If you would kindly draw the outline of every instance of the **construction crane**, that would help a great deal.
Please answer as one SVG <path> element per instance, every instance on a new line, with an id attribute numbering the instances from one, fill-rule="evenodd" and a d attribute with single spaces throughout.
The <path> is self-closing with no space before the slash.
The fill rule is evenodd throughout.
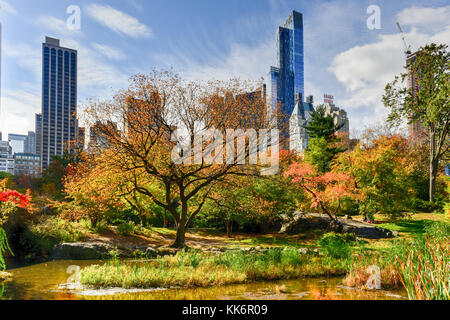
<path id="1" fill-rule="evenodd" d="M 398 21 L 397 23 L 396 23 L 402 37 L 403 42 L 405 47 L 405 54 L 408 58 L 412 53 L 411 50 L 411 46 L 409 45 L 408 44 L 406 40 L 405 34 L 402 29 Z"/>

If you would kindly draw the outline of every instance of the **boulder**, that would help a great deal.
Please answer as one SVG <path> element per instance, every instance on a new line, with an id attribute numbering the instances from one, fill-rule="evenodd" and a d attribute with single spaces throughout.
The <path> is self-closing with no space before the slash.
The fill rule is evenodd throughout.
<path id="1" fill-rule="evenodd" d="M 318 230 L 339 232 L 346 233 L 352 233 L 361 238 L 374 239 L 391 238 L 395 236 L 392 231 L 383 228 L 379 228 L 369 224 L 349 219 L 345 219 L 339 218 L 337 223 L 331 219 L 328 215 L 324 214 L 314 213 L 296 212 L 291 215 L 282 215 L 283 223 L 280 233 L 291 234 L 296 234 L 312 230 Z"/>
<path id="2" fill-rule="evenodd" d="M 50 258 L 56 260 L 99 260 L 108 258 L 112 255 L 109 254 L 110 251 L 116 249 L 112 246 L 104 243 L 96 243 L 64 243 L 56 245 L 52 251 Z"/>
<path id="3" fill-rule="evenodd" d="M 4 272 L 0 271 L 0 283 L 3 282 L 8 281 L 12 279 L 12 274 L 8 273 L 9 272 Z"/>

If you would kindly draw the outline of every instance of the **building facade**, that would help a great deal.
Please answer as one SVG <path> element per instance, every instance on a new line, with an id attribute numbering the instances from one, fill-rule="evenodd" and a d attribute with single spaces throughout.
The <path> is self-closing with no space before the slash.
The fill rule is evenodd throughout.
<path id="1" fill-rule="evenodd" d="M 11 147 L 12 151 L 12 155 L 16 154 L 17 153 L 24 153 L 25 151 L 26 146 L 28 137 L 27 135 L 13 134 L 8 134 L 8 141 Z"/>
<path id="2" fill-rule="evenodd" d="M 305 127 L 311 119 L 311 115 L 314 111 L 313 101 L 313 97 L 310 95 L 304 103 L 301 99 L 300 94 L 298 94 L 296 98 L 296 103 L 292 114 L 289 121 L 289 146 L 291 151 L 295 151 L 296 153 L 301 154 L 308 148 L 309 144 L 309 137 L 306 131 Z"/>
<path id="3" fill-rule="evenodd" d="M 417 57 L 417 53 L 412 53 L 407 56 L 408 78 L 408 87 L 411 91 L 414 96 L 416 96 L 419 90 L 418 77 L 412 73 L 411 66 L 416 61 Z M 426 138 L 426 129 L 421 121 L 411 123 L 408 127 L 409 139 L 413 141 L 418 141 L 422 140 Z"/>
<path id="4" fill-rule="evenodd" d="M 61 47 L 58 39 L 46 37 L 45 43 L 43 43 L 43 65 L 42 88 L 42 103 L 41 122 L 40 151 L 42 171 L 46 169 L 55 155 L 63 155 L 65 150 L 71 151 L 70 147 L 70 143 L 75 141 L 78 133 L 76 120 L 77 112 L 77 51 L 69 48 Z"/>
<path id="5" fill-rule="evenodd" d="M 303 101 L 304 93 L 304 57 L 303 34 L 303 17 L 301 13 L 293 11 L 287 20 L 284 26 L 278 28 L 277 33 L 277 54 L 278 66 L 271 67 L 268 78 L 267 89 L 270 112 L 277 109 L 283 115 L 283 119 L 289 119 L 293 112 L 296 102 L 296 98 L 300 93 L 301 101 Z"/>
<path id="6" fill-rule="evenodd" d="M 35 125 L 36 141 L 35 154 L 40 155 L 41 155 L 42 139 L 42 115 L 40 114 L 36 114 L 35 117 Z"/>
<path id="7" fill-rule="evenodd" d="M 342 127 L 338 132 L 346 133 L 350 133 L 349 124 L 349 120 L 346 111 L 337 107 L 333 104 L 325 104 L 325 114 L 333 117 L 336 125 L 342 126 Z"/>
<path id="8" fill-rule="evenodd" d="M 0 141 L 0 172 L 4 172 L 12 174 L 14 174 L 14 159 L 12 155 L 12 150 L 10 145 L 8 141 Z"/>
<path id="9" fill-rule="evenodd" d="M 29 131 L 25 145 L 25 153 L 32 154 L 36 154 L 36 136 L 35 132 L 31 131 Z"/>
<path id="10" fill-rule="evenodd" d="M 14 155 L 14 175 L 25 175 L 36 176 L 40 175 L 40 156 L 35 154 L 19 153 Z"/>

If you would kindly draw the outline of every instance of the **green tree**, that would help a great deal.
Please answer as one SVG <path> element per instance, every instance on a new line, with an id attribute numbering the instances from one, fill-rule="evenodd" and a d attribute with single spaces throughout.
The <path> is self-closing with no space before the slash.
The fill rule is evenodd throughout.
<path id="1" fill-rule="evenodd" d="M 321 138 L 313 138 L 310 142 L 308 149 L 305 155 L 308 162 L 312 164 L 316 165 L 319 172 L 324 173 L 330 171 L 330 164 L 335 155 L 332 151 L 326 139 L 323 137 Z"/>
<path id="2" fill-rule="evenodd" d="M 306 158 L 311 164 L 316 165 L 319 172 L 324 173 L 330 171 L 330 164 L 333 158 L 338 154 L 346 150 L 337 146 L 341 140 L 337 135 L 337 133 L 345 124 L 336 124 L 334 116 L 328 115 L 327 116 L 325 107 L 322 105 L 317 107 L 315 111 L 311 115 L 311 119 L 305 127 L 304 127 L 308 134 L 311 140 L 306 154 Z"/>
<path id="3" fill-rule="evenodd" d="M 394 217 L 401 216 L 410 209 L 411 201 L 415 196 L 415 191 L 410 182 L 410 176 L 415 170 L 415 159 L 408 158 L 407 141 L 398 135 L 391 138 L 383 137 L 377 140 L 374 140 L 370 147 L 365 147 L 359 146 L 351 152 L 341 153 L 333 163 L 333 171 L 346 173 L 354 178 L 356 182 L 356 186 L 362 196 L 359 205 L 359 209 L 361 213 L 372 218 L 376 214 L 384 214 Z"/>
<path id="4" fill-rule="evenodd" d="M 399 76 L 391 83 L 386 86 L 383 101 L 384 105 L 391 110 L 387 121 L 393 125 L 398 125 L 405 119 L 410 123 L 422 123 L 428 132 L 429 146 L 429 201 L 434 201 L 437 176 L 440 162 L 449 159 L 450 143 L 448 138 L 450 126 L 450 73 L 449 64 L 450 56 L 447 45 L 430 44 L 422 48 L 416 53 L 415 58 L 410 64 L 406 66 L 407 71 Z M 404 86 L 409 77 L 414 77 L 417 87 Z"/>
<path id="5" fill-rule="evenodd" d="M 326 114 L 325 106 L 319 105 L 311 115 L 311 119 L 305 127 L 309 137 L 314 139 L 315 138 L 325 138 L 328 143 L 336 142 L 337 136 L 334 134 L 343 128 L 344 124 L 336 124 L 333 116 Z"/>

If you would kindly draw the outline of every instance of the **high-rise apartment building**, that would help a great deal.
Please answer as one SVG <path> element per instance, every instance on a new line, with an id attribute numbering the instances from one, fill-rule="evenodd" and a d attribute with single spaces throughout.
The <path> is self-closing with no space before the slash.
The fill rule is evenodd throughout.
<path id="1" fill-rule="evenodd" d="M 52 160 L 53 156 L 63 154 L 65 150 L 71 151 L 71 143 L 75 142 L 78 133 L 76 117 L 77 113 L 77 51 L 73 49 L 62 47 L 58 39 L 46 37 L 43 47 L 42 104 L 41 132 L 40 143 L 41 161 L 42 169 L 45 170 Z"/>
<path id="2" fill-rule="evenodd" d="M 268 94 L 272 95 L 271 97 L 281 104 L 282 109 L 286 114 L 291 115 L 294 108 L 296 94 L 300 93 L 304 98 L 304 60 L 303 37 L 303 17 L 301 13 L 293 11 L 283 27 L 279 27 L 277 33 L 277 54 L 278 66 L 271 68 L 269 75 Z"/>
<path id="3" fill-rule="evenodd" d="M 36 139 L 35 154 L 40 155 L 41 155 L 42 139 L 42 115 L 40 114 L 36 114 L 35 117 L 35 127 Z"/>
<path id="4" fill-rule="evenodd" d="M 28 137 L 27 135 L 13 134 L 8 134 L 8 141 L 12 149 L 12 155 L 16 154 L 17 153 L 25 153 L 26 143 Z"/>
<path id="5" fill-rule="evenodd" d="M 277 33 L 277 46 L 278 66 L 271 67 L 268 78 L 267 89 L 269 105 L 269 114 L 279 107 L 278 111 L 284 116 L 282 122 L 288 121 L 294 110 L 296 97 L 301 97 L 302 102 L 304 98 L 304 57 L 303 34 L 303 16 L 300 12 L 293 11 L 287 20 L 284 26 L 278 28 Z M 282 132 L 282 136 L 288 136 L 286 129 Z"/>
<path id="6" fill-rule="evenodd" d="M 25 150 L 24 152 L 28 154 L 36 154 L 36 133 L 32 131 L 29 131 L 25 145 Z"/>

